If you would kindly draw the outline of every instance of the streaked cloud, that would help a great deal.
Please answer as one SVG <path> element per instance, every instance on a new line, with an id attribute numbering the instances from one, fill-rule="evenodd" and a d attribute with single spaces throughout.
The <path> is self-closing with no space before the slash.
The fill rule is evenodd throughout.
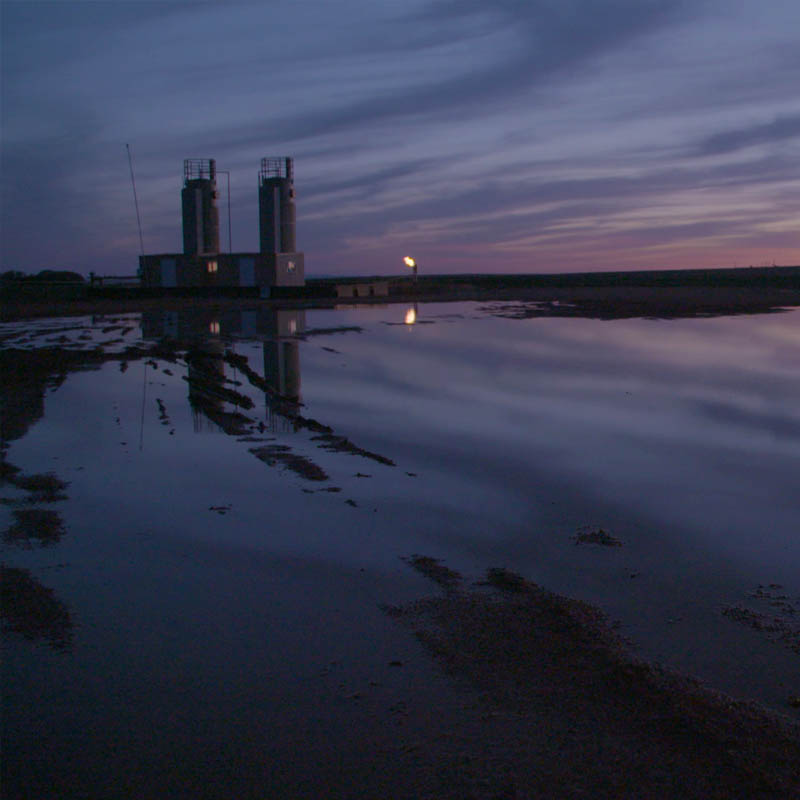
<path id="1" fill-rule="evenodd" d="M 256 249 L 256 171 L 262 155 L 289 154 L 297 158 L 298 233 L 311 273 L 391 272 L 400 251 L 425 249 L 427 270 L 444 271 L 700 266 L 799 261 L 800 235 L 791 233 L 800 212 L 800 110 L 792 75 L 800 60 L 793 42 L 800 8 L 785 2 L 652 0 L 505 0 L 489 5 L 472 0 L 306 2 L 146 3 L 121 1 L 111 3 L 3 3 L 3 266 L 36 269 L 51 265 L 131 274 L 139 250 L 124 143 L 133 145 L 146 248 L 154 252 L 180 248 L 179 191 L 184 157 L 214 157 L 231 175 L 234 248 Z"/>

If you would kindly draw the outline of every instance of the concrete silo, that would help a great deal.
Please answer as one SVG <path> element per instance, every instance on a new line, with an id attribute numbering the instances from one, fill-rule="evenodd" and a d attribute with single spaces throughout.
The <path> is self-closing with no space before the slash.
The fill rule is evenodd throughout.
<path id="1" fill-rule="evenodd" d="M 296 249 L 295 228 L 296 215 L 293 176 L 293 158 L 262 158 L 259 176 L 259 217 L 260 253 L 294 253 Z"/>
<path id="2" fill-rule="evenodd" d="M 259 174 L 259 220 L 260 251 L 254 252 L 220 252 L 219 212 L 217 207 L 216 164 L 215 159 L 185 159 L 184 164 L 184 185 L 181 193 L 183 232 L 183 253 L 142 254 L 139 259 L 139 270 L 143 286 L 167 288 L 195 287 L 203 292 L 241 290 L 248 294 L 270 297 L 273 288 L 305 286 L 304 253 L 296 251 L 293 164 L 292 158 L 263 158 Z"/>
<path id="3" fill-rule="evenodd" d="M 216 180 L 216 164 L 214 159 L 185 159 L 184 164 L 184 187 L 181 194 L 182 202 L 183 234 L 184 255 L 215 254 L 219 252 L 219 214 L 216 202 L 217 197 Z"/>

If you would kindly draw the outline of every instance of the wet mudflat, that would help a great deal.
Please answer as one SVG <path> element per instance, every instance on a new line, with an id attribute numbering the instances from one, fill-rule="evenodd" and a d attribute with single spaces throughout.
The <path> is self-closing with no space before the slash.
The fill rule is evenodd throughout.
<path id="1" fill-rule="evenodd" d="M 103 796 L 406 796 L 471 796 L 526 796 L 525 770 L 551 751 L 533 736 L 514 763 L 498 756 L 538 707 L 528 695 L 514 715 L 481 682 L 469 631 L 512 642 L 497 610 L 535 585 L 589 602 L 606 613 L 639 658 L 652 659 L 797 720 L 800 546 L 796 476 L 800 471 L 800 318 L 798 312 L 669 320 L 564 318 L 542 303 L 469 303 L 311 311 L 213 310 L 56 319 L 0 325 L 3 459 L 2 505 L 6 785 L 36 797 Z M 742 769 L 723 759 L 725 736 L 710 739 L 706 767 L 774 797 L 794 779 L 789 768 L 760 769 L 763 760 L 791 764 L 791 736 L 758 716 L 751 734 L 766 750 L 728 742 Z M 568 796 L 592 796 L 591 784 L 566 780 L 569 772 L 596 759 L 593 782 L 617 789 L 626 746 L 614 751 L 617 762 L 602 765 L 586 719 L 601 711 L 614 731 L 608 707 L 588 709 L 548 726 L 579 746 L 575 759 L 550 778 Z M 696 743 L 725 725 L 710 705 L 678 732 L 687 705 L 678 701 L 640 724 L 662 729 L 664 748 L 674 747 L 674 775 L 691 767 L 676 741 Z M 578 636 L 539 694 L 552 697 L 581 683 Z M 536 668 L 507 647 L 496 672 L 516 685 Z M 490 567 L 505 568 L 506 586 L 453 591 Z M 446 634 L 440 602 L 471 609 L 462 626 Z M 447 590 L 415 617 L 432 578 Z M 617 686 L 623 700 L 645 689 L 633 680 Z M 665 797 L 679 785 L 650 776 Z M 608 681 L 583 696 L 615 694 Z M 591 614 L 573 632 L 598 630 Z M 560 690 L 552 675 L 572 671 Z"/>

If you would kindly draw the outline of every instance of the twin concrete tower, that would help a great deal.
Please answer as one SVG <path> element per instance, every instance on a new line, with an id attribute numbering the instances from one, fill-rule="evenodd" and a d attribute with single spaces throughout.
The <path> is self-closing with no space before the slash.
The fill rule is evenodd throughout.
<path id="1" fill-rule="evenodd" d="M 262 158 L 259 174 L 259 217 L 260 249 L 262 253 L 271 252 L 296 252 L 295 234 L 296 222 L 295 194 L 293 179 L 293 158 L 284 158 Z"/>
<path id="2" fill-rule="evenodd" d="M 270 287 L 297 287 L 305 285 L 303 252 L 296 252 L 296 219 L 293 159 L 288 157 L 262 158 L 258 181 L 259 215 L 259 252 L 221 252 L 216 163 L 215 159 L 185 159 L 184 164 L 184 183 L 181 193 L 183 237 L 183 252 L 140 256 L 140 274 L 143 285 L 166 288 L 197 287 L 207 291 L 226 290 L 236 287 L 259 287 L 262 296 L 268 296 Z"/>
<path id="3" fill-rule="evenodd" d="M 296 251 L 296 215 L 293 173 L 293 158 L 262 158 L 258 185 L 260 253 L 292 253 Z M 183 246 L 185 255 L 213 254 L 220 252 L 219 221 L 219 211 L 217 206 L 216 163 L 215 159 L 185 159 L 184 164 L 184 187 L 182 191 Z"/>

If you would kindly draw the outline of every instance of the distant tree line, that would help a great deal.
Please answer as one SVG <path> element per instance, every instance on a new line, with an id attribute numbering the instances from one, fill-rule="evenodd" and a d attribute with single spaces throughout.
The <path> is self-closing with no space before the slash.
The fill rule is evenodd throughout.
<path id="1" fill-rule="evenodd" d="M 27 274 L 17 270 L 8 270 L 0 273 L 0 282 L 54 282 L 85 283 L 85 278 L 77 272 L 66 270 L 52 270 L 46 269 L 34 274 Z"/>

